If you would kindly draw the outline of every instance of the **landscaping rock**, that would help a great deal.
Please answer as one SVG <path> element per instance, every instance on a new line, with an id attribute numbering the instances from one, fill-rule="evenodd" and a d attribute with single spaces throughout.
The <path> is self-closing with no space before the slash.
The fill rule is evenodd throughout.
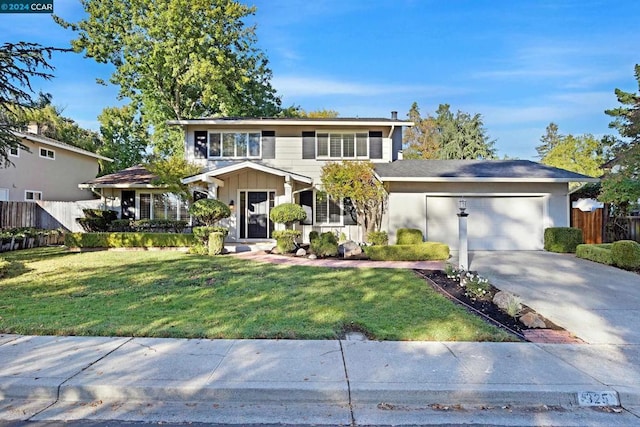
<path id="1" fill-rule="evenodd" d="M 274 246 L 271 250 L 271 254 L 280 254 L 280 252 L 276 245 L 275 247 Z"/>
<path id="2" fill-rule="evenodd" d="M 347 241 L 339 245 L 338 250 L 338 254 L 344 258 L 348 258 L 358 256 L 362 254 L 362 248 L 356 243 L 352 241 Z"/>
<path id="3" fill-rule="evenodd" d="M 308 257 L 308 259 L 314 260 L 318 258 L 317 257 L 315 254 L 310 254 Z"/>
<path id="4" fill-rule="evenodd" d="M 522 316 L 518 319 L 528 328 L 546 328 L 546 325 L 543 319 L 536 313 L 530 312 Z"/>
<path id="5" fill-rule="evenodd" d="M 514 295 L 508 292 L 503 291 L 499 291 L 494 295 L 493 302 L 496 305 L 501 309 L 505 311 L 508 306 L 510 301 L 514 296 Z"/>
<path id="6" fill-rule="evenodd" d="M 307 253 L 305 249 L 304 248 L 300 248 L 296 251 L 295 256 L 300 257 L 304 257 Z"/>

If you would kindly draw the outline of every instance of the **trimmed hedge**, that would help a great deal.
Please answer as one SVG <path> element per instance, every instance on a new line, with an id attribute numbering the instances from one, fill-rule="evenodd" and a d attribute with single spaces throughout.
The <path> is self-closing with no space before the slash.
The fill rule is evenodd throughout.
<path id="1" fill-rule="evenodd" d="M 418 229 L 401 228 L 397 230 L 397 240 L 396 245 L 416 245 L 420 244 L 424 242 L 422 231 Z"/>
<path id="2" fill-rule="evenodd" d="M 193 245 L 197 241 L 193 234 L 163 233 L 67 233 L 65 236 L 65 246 L 75 248 L 109 248 L 158 247 L 188 247 Z"/>
<path id="3" fill-rule="evenodd" d="M 373 245 L 388 245 L 388 235 L 386 231 L 372 231 L 367 234 L 367 242 L 372 244 Z"/>
<path id="4" fill-rule="evenodd" d="M 435 242 L 424 242 L 414 245 L 368 246 L 364 248 L 365 253 L 369 259 L 376 261 L 415 261 L 438 260 L 445 260 L 449 258 L 450 253 L 449 246 L 443 243 Z"/>
<path id="5" fill-rule="evenodd" d="M 612 244 L 579 244 L 576 249 L 576 257 L 608 265 L 613 265 L 613 260 L 611 250 Z"/>
<path id="6" fill-rule="evenodd" d="M 611 254 L 614 265 L 627 270 L 636 270 L 640 269 L 640 244 L 631 240 L 622 240 L 613 243 L 611 249 Z"/>
<path id="7" fill-rule="evenodd" d="M 583 233 L 581 229 L 569 227 L 551 227 L 544 230 L 544 249 L 547 251 L 561 253 L 575 253 L 578 245 L 583 243 Z"/>
<path id="8" fill-rule="evenodd" d="M 213 232 L 209 235 L 208 244 L 208 253 L 210 256 L 222 254 L 224 249 L 224 241 L 227 233 L 217 231 L 219 232 Z"/>
<path id="9" fill-rule="evenodd" d="M 273 238 L 275 238 L 277 247 L 280 253 L 290 253 L 296 249 L 295 239 L 301 236 L 301 231 L 287 229 L 285 230 L 277 230 L 272 233 Z"/>

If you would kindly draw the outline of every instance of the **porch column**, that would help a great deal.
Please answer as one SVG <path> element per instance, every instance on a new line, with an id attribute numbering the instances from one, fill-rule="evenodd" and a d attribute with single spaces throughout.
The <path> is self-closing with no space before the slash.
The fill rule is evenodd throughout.
<path id="1" fill-rule="evenodd" d="M 208 198 L 215 199 L 219 198 L 218 197 L 218 184 L 216 183 L 208 183 Z"/>
<path id="2" fill-rule="evenodd" d="M 284 190 L 285 194 L 284 195 L 287 202 L 293 203 L 293 197 L 291 179 L 290 175 L 286 175 L 285 177 Z"/>

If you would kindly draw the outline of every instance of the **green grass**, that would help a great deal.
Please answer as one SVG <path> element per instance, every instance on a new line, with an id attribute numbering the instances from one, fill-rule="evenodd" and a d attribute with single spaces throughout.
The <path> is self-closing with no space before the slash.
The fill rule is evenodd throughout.
<path id="1" fill-rule="evenodd" d="M 101 252 L 70 253 L 60 248 L 42 248 L 2 254 L 10 264 L 4 278 L 0 280 L 0 333 L 205 338 L 263 338 L 328 339 L 337 337 L 346 326 L 353 325 L 365 330 L 371 337 L 383 340 L 499 341 L 512 340 L 510 336 L 476 318 L 435 292 L 411 271 L 379 269 L 337 269 L 284 266 L 257 263 L 227 256 L 211 257 L 172 252 Z"/>

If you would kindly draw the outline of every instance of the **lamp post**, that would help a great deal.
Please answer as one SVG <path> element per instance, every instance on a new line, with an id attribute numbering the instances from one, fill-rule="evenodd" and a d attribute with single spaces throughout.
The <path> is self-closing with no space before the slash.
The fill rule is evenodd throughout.
<path id="1" fill-rule="evenodd" d="M 459 219 L 459 266 L 467 271 L 469 269 L 468 252 L 467 220 L 468 215 L 469 215 L 466 211 L 466 200 L 462 196 L 458 202 L 459 213 L 457 215 Z"/>

